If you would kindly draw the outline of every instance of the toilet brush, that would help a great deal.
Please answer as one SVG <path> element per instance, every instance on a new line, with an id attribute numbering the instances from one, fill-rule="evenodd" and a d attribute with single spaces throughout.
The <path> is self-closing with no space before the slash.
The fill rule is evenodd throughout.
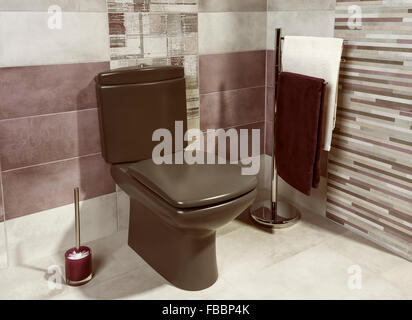
<path id="1" fill-rule="evenodd" d="M 71 286 L 80 286 L 89 282 L 92 278 L 92 254 L 90 248 L 80 245 L 80 223 L 79 200 L 79 188 L 75 188 L 74 191 L 75 220 L 75 225 L 76 247 L 70 249 L 66 251 L 65 256 L 66 283 Z"/>

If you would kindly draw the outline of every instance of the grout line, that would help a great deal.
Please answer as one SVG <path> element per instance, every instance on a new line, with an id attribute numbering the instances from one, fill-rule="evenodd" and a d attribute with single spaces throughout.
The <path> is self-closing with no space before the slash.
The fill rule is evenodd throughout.
<path id="1" fill-rule="evenodd" d="M 264 123 L 264 121 L 260 120 L 261 121 L 256 121 L 248 123 L 236 125 L 234 126 L 230 126 L 223 129 L 235 128 L 242 127 L 242 126 L 246 126 L 259 123 Z"/>
<path id="2" fill-rule="evenodd" d="M 309 9 L 291 10 L 293 9 L 285 10 L 275 10 L 267 11 L 268 14 L 272 13 L 276 14 L 278 13 L 289 12 L 314 12 L 312 11 L 319 12 L 331 12 L 331 11 L 335 12 L 335 9 L 324 9 L 318 8 L 320 9 Z M 360 0 L 363 1 L 365 0 Z"/>
<path id="3" fill-rule="evenodd" d="M 95 108 L 91 108 L 76 110 L 66 111 L 54 113 L 50 113 L 35 115 L 26 116 L 11 118 L 4 119 L 0 119 L 0 123 L 3 122 L 15 120 L 20 120 L 30 118 L 34 118 L 51 116 L 62 115 L 66 114 L 77 113 L 87 111 L 96 110 L 98 109 L 96 106 Z"/>
<path id="4" fill-rule="evenodd" d="M 41 67 L 56 66 L 65 65 L 82 64 L 109 63 L 110 65 L 110 58 L 109 60 L 105 59 L 106 60 L 95 60 L 81 61 L 75 62 L 77 61 L 68 62 L 45 64 L 44 63 L 40 64 L 34 64 L 24 65 L 26 64 L 20 65 L 4 65 L 0 63 L 0 67 L 3 69 L 20 68 L 37 67 Z"/>
<path id="5" fill-rule="evenodd" d="M 199 53 L 199 57 L 208 56 L 227 55 L 241 54 L 259 52 L 266 51 L 266 45 L 265 43 L 265 48 L 261 49 L 247 50 L 236 51 L 218 52 L 212 53 L 214 52 L 206 53 Z"/>
<path id="6" fill-rule="evenodd" d="M 220 93 L 232 92 L 244 90 L 251 89 L 263 88 L 266 86 L 264 85 L 261 85 L 257 86 L 245 87 L 241 88 L 233 89 L 218 91 L 214 91 L 206 93 L 201 93 L 200 96 L 205 96 L 213 94 Z"/>
<path id="7" fill-rule="evenodd" d="M 236 11 L 198 11 L 199 14 L 218 14 L 231 13 L 240 14 L 257 13 L 265 13 L 267 12 L 267 8 L 266 10 L 254 10 Z"/>
<path id="8" fill-rule="evenodd" d="M 211 128 L 201 131 L 203 133 L 207 133 L 207 130 L 217 130 L 221 129 L 225 130 L 235 128 L 242 127 L 254 124 L 260 123 L 264 123 L 266 122 L 262 120 L 260 121 L 256 121 L 248 123 L 243 124 L 239 124 L 222 128 Z"/>
<path id="9" fill-rule="evenodd" d="M 74 157 L 58 160 L 47 162 L 46 162 L 39 164 L 32 165 L 16 168 L 10 169 L 3 171 L 2 172 L 2 173 L 6 173 L 30 168 L 43 166 L 53 164 L 64 162 L 72 160 L 78 159 L 95 156 L 97 155 L 101 155 L 101 152 L 97 153 L 96 153 L 85 155 Z"/>

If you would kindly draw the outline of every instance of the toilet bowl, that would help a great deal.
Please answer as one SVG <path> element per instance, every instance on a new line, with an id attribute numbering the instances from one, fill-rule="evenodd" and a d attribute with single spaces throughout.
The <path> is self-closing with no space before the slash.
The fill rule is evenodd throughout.
<path id="1" fill-rule="evenodd" d="M 187 129 L 185 81 L 183 68 L 167 66 L 161 67 L 127 68 L 99 74 L 96 79 L 103 158 L 111 165 L 111 173 L 114 180 L 130 197 L 130 214 L 128 244 L 138 254 L 153 268 L 168 281 L 177 287 L 187 290 L 202 290 L 212 285 L 217 280 L 218 274 L 216 256 L 216 230 L 234 219 L 251 205 L 256 197 L 257 180 L 255 176 L 245 176 L 241 174 L 241 167 L 234 164 L 166 164 L 156 165 L 152 159 L 152 151 L 158 142 L 152 140 L 152 134 L 156 129 L 165 128 L 175 133 L 175 121 L 182 121 Z M 173 158 L 185 152 L 182 146 L 175 145 Z"/>

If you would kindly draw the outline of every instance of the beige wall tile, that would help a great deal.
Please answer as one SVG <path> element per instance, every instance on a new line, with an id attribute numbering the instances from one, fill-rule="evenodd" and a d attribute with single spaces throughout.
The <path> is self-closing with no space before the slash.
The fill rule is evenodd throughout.
<path id="1" fill-rule="evenodd" d="M 128 230 L 129 225 L 130 207 L 130 198 L 126 192 L 121 189 L 116 185 L 117 202 L 118 224 L 118 229 L 121 230 Z"/>
<path id="2" fill-rule="evenodd" d="M 199 13 L 199 50 L 200 54 L 208 54 L 263 50 L 265 49 L 266 25 L 266 12 L 255 12 L 241 13 Z"/>
<path id="3" fill-rule="evenodd" d="M 267 7 L 267 0 L 199 0 L 199 12 L 224 12 L 247 11 L 266 11 Z"/>
<path id="4" fill-rule="evenodd" d="M 0 269 L 5 268 L 7 265 L 7 255 L 6 238 L 5 225 L 4 221 L 5 217 L 4 209 L 3 196 L 2 173 L 2 159 L 0 154 Z"/>
<path id="5" fill-rule="evenodd" d="M 268 0 L 268 11 L 282 11 L 289 10 L 287 11 L 300 10 L 305 10 L 303 11 L 312 10 L 335 10 L 336 0 Z"/>
<path id="6" fill-rule="evenodd" d="M 4 222 L 0 222 L 0 269 L 6 268 L 7 266 L 7 252 L 6 241 L 5 224 Z"/>
<path id="7" fill-rule="evenodd" d="M 49 7 L 53 5 L 59 6 L 64 12 L 73 11 L 106 12 L 106 0 L 0 0 L 0 11 L 43 11 L 47 12 Z"/>
<path id="8" fill-rule="evenodd" d="M 10 265 L 18 265 L 34 259 L 50 255 L 60 251 L 74 247 L 75 243 L 74 226 L 74 204 L 68 205 L 6 221 L 9 259 Z M 108 236 L 116 232 L 117 226 L 116 193 L 110 194 L 80 202 L 81 222 L 81 240 L 83 243 Z"/>
<path id="9" fill-rule="evenodd" d="M 334 33 L 334 27 L 335 11 L 283 11 L 281 12 L 268 12 L 267 23 L 267 50 L 274 50 L 274 44 L 275 28 L 282 28 L 282 35 L 306 36 L 333 37 Z"/>
<path id="10" fill-rule="evenodd" d="M 109 46 L 108 21 L 106 13 L 62 13 L 62 29 L 49 29 L 48 24 L 49 14 L 45 12 L 0 12 L 0 41 L 8 45 L 2 47 L 0 54 L 0 66 L 19 66 L 75 63 L 84 62 L 109 61 Z"/>

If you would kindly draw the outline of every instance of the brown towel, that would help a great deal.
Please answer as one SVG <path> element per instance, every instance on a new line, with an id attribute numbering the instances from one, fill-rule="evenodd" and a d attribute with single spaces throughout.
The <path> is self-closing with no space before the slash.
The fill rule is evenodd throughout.
<path id="1" fill-rule="evenodd" d="M 320 155 L 322 147 L 321 143 L 322 133 L 322 119 L 323 103 L 325 88 L 325 79 L 315 78 L 294 73 L 282 72 L 279 77 L 276 120 L 275 139 L 276 161 L 277 173 L 281 177 L 289 184 L 306 195 L 310 195 L 312 186 L 316 188 L 319 186 L 320 178 Z"/>

